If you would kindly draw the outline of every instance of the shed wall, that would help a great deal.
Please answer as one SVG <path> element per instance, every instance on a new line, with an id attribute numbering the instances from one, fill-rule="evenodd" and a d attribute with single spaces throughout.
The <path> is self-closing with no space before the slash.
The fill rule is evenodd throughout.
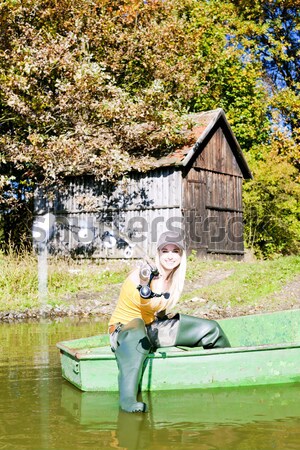
<path id="1" fill-rule="evenodd" d="M 143 251 L 154 257 L 158 235 L 167 229 L 174 228 L 182 228 L 181 198 L 182 198 L 181 186 L 182 172 L 173 168 L 164 168 L 145 173 L 134 173 L 115 184 L 98 181 L 91 177 L 69 179 L 64 188 L 59 191 L 55 199 L 50 202 L 46 200 L 43 192 L 37 193 L 35 202 L 36 224 L 47 211 L 54 215 L 54 231 L 49 244 L 52 253 L 69 254 L 75 256 L 102 257 L 110 258 L 139 257 Z M 117 241 L 114 246 L 114 237 L 107 235 L 106 231 L 113 232 Z"/>
<path id="2" fill-rule="evenodd" d="M 222 128 L 220 126 L 214 133 L 212 137 L 198 156 L 194 162 L 193 167 L 198 167 L 202 169 L 214 172 L 218 172 L 224 174 L 229 174 L 237 176 L 242 178 L 243 177 L 242 173 L 235 156 L 225 135 Z"/>

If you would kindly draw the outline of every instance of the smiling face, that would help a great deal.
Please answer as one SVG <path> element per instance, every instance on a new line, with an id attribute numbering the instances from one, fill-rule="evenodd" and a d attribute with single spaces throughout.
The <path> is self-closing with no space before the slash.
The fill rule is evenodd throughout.
<path id="1" fill-rule="evenodd" d="M 181 261 L 181 252 L 179 248 L 174 244 L 168 244 L 166 245 L 160 249 L 159 254 L 159 260 L 162 267 L 168 272 L 178 267 Z"/>

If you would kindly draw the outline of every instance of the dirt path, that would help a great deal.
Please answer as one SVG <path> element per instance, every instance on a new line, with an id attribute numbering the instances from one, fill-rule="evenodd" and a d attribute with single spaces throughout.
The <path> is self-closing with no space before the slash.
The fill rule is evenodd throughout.
<path id="1" fill-rule="evenodd" d="M 205 317 L 210 319 L 214 319 L 267 312 L 287 309 L 300 308 L 300 276 L 291 282 L 286 284 L 281 290 L 271 295 L 260 301 L 258 305 L 227 306 L 225 309 L 212 302 L 208 301 L 204 298 L 199 297 L 195 297 L 180 304 L 180 309 L 182 313 L 187 313 L 192 314 L 198 317 Z M 215 272 L 208 274 L 199 280 L 199 282 L 188 283 L 184 292 L 191 292 L 202 287 L 214 284 L 226 278 L 232 274 L 232 271 Z"/>

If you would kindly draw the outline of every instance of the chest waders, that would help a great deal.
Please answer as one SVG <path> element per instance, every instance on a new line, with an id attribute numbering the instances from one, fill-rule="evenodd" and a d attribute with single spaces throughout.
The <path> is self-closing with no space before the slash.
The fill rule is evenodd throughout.
<path id="1" fill-rule="evenodd" d="M 151 349 L 151 343 L 147 335 L 144 320 L 137 318 L 124 325 L 118 335 L 115 353 L 119 371 L 118 377 L 120 406 L 123 411 L 132 412 L 145 412 L 147 409 L 146 403 L 137 401 L 138 390 L 142 375 L 144 362 Z M 176 335 L 176 339 L 172 338 L 168 345 L 195 347 L 202 347 L 205 349 L 230 347 L 230 344 L 225 334 L 219 324 L 213 320 L 203 319 L 179 313 L 176 317 L 178 321 L 178 329 Z M 173 322 L 167 320 L 165 322 Z"/>
<path id="2" fill-rule="evenodd" d="M 137 318 L 132 320 L 127 324 L 123 326 L 121 330 L 118 334 L 117 343 L 117 347 L 115 353 L 119 371 L 118 377 L 120 406 L 122 410 L 129 412 L 145 412 L 147 408 L 145 403 L 137 401 L 137 394 L 143 371 L 143 364 L 151 348 L 151 344 L 147 335 L 144 320 Z"/>
<path id="3" fill-rule="evenodd" d="M 198 347 L 202 346 L 204 349 L 219 348 L 231 347 L 228 339 L 219 324 L 213 320 L 203 319 L 183 314 L 179 314 L 179 325 L 176 338 L 174 345 L 193 347 Z"/>

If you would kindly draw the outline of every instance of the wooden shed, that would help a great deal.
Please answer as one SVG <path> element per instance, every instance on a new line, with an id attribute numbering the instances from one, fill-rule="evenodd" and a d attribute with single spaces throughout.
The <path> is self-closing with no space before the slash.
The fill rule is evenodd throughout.
<path id="1" fill-rule="evenodd" d="M 36 218 L 35 225 L 37 229 L 46 212 L 50 213 L 52 228 L 50 235 L 50 249 L 55 252 L 92 257 L 119 258 L 140 256 L 140 251 L 144 251 L 150 256 L 154 256 L 157 239 L 160 233 L 166 230 L 181 230 L 185 236 L 189 253 L 194 249 L 200 257 L 224 258 L 229 256 L 240 260 L 244 255 L 242 189 L 243 179 L 248 179 L 252 176 L 241 149 L 221 108 L 215 110 L 193 114 L 192 119 L 195 125 L 189 132 L 188 140 L 189 144 L 154 162 L 152 169 L 145 173 L 133 171 L 114 185 L 105 181 L 96 181 L 92 176 L 67 178 L 65 190 L 58 192 L 55 200 L 48 202 L 41 192 L 37 192 L 35 203 Z"/>

